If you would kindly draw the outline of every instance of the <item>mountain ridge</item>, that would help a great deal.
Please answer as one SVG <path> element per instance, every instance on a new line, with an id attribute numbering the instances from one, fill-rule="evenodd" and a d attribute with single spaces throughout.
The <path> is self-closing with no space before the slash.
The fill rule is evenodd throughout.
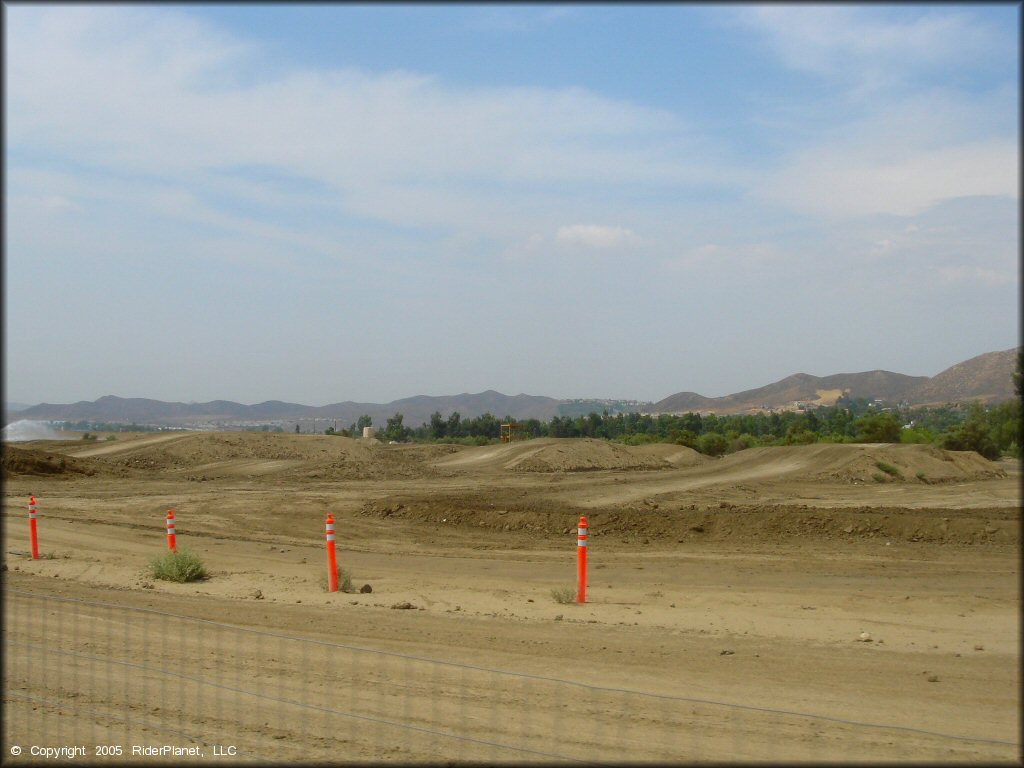
<path id="1" fill-rule="evenodd" d="M 435 411 L 447 418 L 456 411 L 464 418 L 474 418 L 486 413 L 502 418 L 549 420 L 559 414 L 559 404 L 570 401 L 521 393 L 512 397 L 490 389 L 483 392 L 440 396 L 416 395 L 381 404 L 346 401 L 316 407 L 273 399 L 250 405 L 219 399 L 203 403 L 168 402 L 144 398 L 122 398 L 114 395 L 68 404 L 41 403 L 18 411 L 5 412 L 5 423 L 19 419 L 154 424 L 173 426 L 282 422 L 335 421 L 340 429 L 356 422 L 361 415 L 369 415 L 375 425 L 381 426 L 397 412 L 403 413 L 403 424 L 414 427 L 427 422 Z M 835 374 L 819 377 L 799 372 L 767 385 L 720 397 L 707 397 L 691 391 L 678 392 L 643 408 L 644 412 L 657 413 L 713 412 L 722 415 L 765 409 L 784 409 L 798 404 L 833 405 L 840 396 L 881 400 L 912 405 L 933 405 L 970 400 L 996 403 L 1015 398 L 1012 376 L 1020 346 L 1003 351 L 986 353 L 954 365 L 933 377 L 911 376 L 883 370 Z"/>

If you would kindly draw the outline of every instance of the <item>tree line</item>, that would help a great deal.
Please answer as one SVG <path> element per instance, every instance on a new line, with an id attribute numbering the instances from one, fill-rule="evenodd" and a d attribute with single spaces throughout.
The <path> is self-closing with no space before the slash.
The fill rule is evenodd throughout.
<path id="1" fill-rule="evenodd" d="M 815 443 L 910 443 L 929 444 L 952 450 L 973 450 L 992 460 L 1004 455 L 1020 458 L 1023 445 L 1020 398 L 987 408 L 979 402 L 926 408 L 878 408 L 866 399 L 841 399 L 836 405 L 804 410 L 730 415 L 615 413 L 590 413 L 585 416 L 556 416 L 546 422 L 531 418 L 517 422 L 517 437 L 596 438 L 633 445 L 660 442 L 684 445 L 708 455 L 716 456 L 758 446 L 795 445 Z M 502 420 L 489 413 L 464 419 L 457 411 L 446 417 L 437 411 L 420 427 L 406 427 L 402 413 L 395 413 L 378 433 L 386 441 L 426 443 L 489 444 L 500 440 L 502 424 L 514 421 L 507 416 Z M 374 425 L 366 414 L 346 430 L 328 429 L 326 433 L 360 437 L 363 427 Z"/>

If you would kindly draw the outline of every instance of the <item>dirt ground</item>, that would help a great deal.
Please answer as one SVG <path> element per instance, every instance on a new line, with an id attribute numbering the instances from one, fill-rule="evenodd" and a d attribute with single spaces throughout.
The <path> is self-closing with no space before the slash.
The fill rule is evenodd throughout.
<path id="1" fill-rule="evenodd" d="M 387 445 L 331 436 L 243 433 L 117 434 L 113 440 L 32 442 L 4 445 L 4 760 L 30 763 L 30 748 L 85 747 L 85 760 L 125 760 L 137 745 L 196 746 L 205 761 L 592 762 L 898 761 L 1020 763 L 1020 464 L 922 446 L 820 445 L 752 449 L 715 460 L 671 444 L 631 447 L 597 441 L 547 439 L 484 447 Z M 175 510 L 177 544 L 201 557 L 209 577 L 183 585 L 151 578 L 148 562 L 166 551 L 166 510 Z M 336 520 L 338 564 L 351 575 L 353 592 L 326 592 L 324 525 L 328 512 Z M 587 602 L 559 602 L 554 592 L 575 592 L 576 528 L 582 514 L 589 522 Z M 28 496 L 38 501 L 39 561 L 28 558 Z M 122 755 L 95 755 L 116 745 Z"/>

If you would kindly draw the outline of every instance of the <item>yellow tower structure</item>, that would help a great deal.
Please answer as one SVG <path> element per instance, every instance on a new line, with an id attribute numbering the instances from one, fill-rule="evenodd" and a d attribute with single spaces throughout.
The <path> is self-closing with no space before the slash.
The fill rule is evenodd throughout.
<path id="1" fill-rule="evenodd" d="M 500 438 L 502 443 L 509 443 L 522 437 L 521 429 L 521 425 L 515 422 L 510 422 L 500 424 Z"/>

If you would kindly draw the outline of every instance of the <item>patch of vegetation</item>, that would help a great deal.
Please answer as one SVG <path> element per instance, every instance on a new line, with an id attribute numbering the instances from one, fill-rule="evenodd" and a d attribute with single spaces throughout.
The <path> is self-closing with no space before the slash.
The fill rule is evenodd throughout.
<path id="1" fill-rule="evenodd" d="M 576 590 L 571 587 L 562 587 L 562 588 L 551 589 L 551 596 L 558 604 L 568 604 L 576 602 Z"/>
<path id="2" fill-rule="evenodd" d="M 207 574 L 199 558 L 186 549 L 180 549 L 173 552 L 168 552 L 151 560 L 149 568 L 153 578 L 181 583 L 205 579 Z"/>
<path id="3" fill-rule="evenodd" d="M 885 475 L 879 473 L 875 473 L 871 476 L 875 481 L 879 483 L 884 483 L 888 481 Z"/>
<path id="4" fill-rule="evenodd" d="M 915 476 L 920 480 L 923 482 L 927 482 L 927 480 L 925 472 L 921 470 L 920 470 L 916 472 Z"/>
<path id="5" fill-rule="evenodd" d="M 347 570 L 339 567 L 336 571 L 338 579 L 338 591 L 345 593 L 351 593 L 355 591 L 352 581 L 351 572 Z M 320 579 L 320 587 L 325 592 L 329 590 L 328 574 L 323 574 Z"/>
<path id="6" fill-rule="evenodd" d="M 876 461 L 875 463 L 876 467 L 884 472 L 888 475 L 895 478 L 901 478 L 902 474 L 899 469 L 891 465 L 881 461 Z"/>
<path id="7" fill-rule="evenodd" d="M 113 441 L 118 440 L 116 436 L 112 434 L 110 434 L 104 439 L 107 441 Z"/>

